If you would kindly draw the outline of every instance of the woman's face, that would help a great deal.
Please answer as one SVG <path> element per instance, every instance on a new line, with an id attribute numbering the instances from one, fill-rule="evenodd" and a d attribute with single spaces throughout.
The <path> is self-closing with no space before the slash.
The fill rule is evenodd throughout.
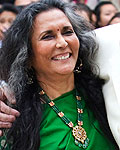
<path id="1" fill-rule="evenodd" d="M 4 32 L 6 32 L 11 25 L 15 19 L 16 18 L 16 14 L 10 11 L 5 11 L 1 13 L 0 16 L 0 38 L 1 40 L 4 36 Z"/>
<path id="2" fill-rule="evenodd" d="M 98 22 L 99 26 L 102 26 L 100 27 L 105 26 L 106 26 L 110 20 L 115 14 L 117 11 L 117 10 L 114 5 L 110 4 L 105 4 L 107 5 L 102 6 L 100 10 L 100 21 Z"/>
<path id="3" fill-rule="evenodd" d="M 32 46 L 34 55 L 32 61 L 32 63 L 38 75 L 41 77 L 53 76 L 57 74 L 61 75 L 70 74 L 73 72 L 77 60 L 79 48 L 79 41 L 76 35 L 70 22 L 66 16 L 61 10 L 57 9 L 52 9 L 52 10 L 40 13 L 37 16 L 34 23 L 34 29 L 32 37 Z"/>
<path id="4" fill-rule="evenodd" d="M 82 11 L 77 10 L 76 13 L 84 18 L 89 22 L 90 22 L 90 19 L 86 11 L 82 10 Z"/>

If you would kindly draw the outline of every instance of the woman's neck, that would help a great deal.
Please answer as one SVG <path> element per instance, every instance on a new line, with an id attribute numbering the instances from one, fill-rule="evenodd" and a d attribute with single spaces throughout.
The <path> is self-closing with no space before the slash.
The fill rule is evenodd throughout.
<path id="1" fill-rule="evenodd" d="M 64 75 L 59 78 L 54 77 L 52 78 L 42 78 L 42 79 L 38 77 L 39 82 L 40 80 L 40 85 L 43 90 L 44 90 L 51 100 L 52 100 L 60 96 L 65 93 L 70 91 L 74 89 L 74 74 L 70 74 L 72 75 L 67 76 L 69 75 Z"/>

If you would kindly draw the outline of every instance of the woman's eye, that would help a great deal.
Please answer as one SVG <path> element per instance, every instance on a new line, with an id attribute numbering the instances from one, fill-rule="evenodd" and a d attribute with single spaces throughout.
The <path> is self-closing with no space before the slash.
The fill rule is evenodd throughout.
<path id="1" fill-rule="evenodd" d="M 0 20 L 0 22 L 2 25 L 5 21 L 4 20 Z"/>
<path id="2" fill-rule="evenodd" d="M 13 19 L 9 19 L 9 22 L 11 25 L 14 20 Z"/>
<path id="3" fill-rule="evenodd" d="M 104 15 L 108 16 L 112 14 L 111 13 L 107 13 Z"/>
<path id="4" fill-rule="evenodd" d="M 71 30 L 67 30 L 69 31 L 66 31 L 62 34 L 67 35 L 72 35 L 74 32 Z"/>
<path id="5" fill-rule="evenodd" d="M 48 40 L 53 38 L 55 36 L 51 35 L 46 35 L 41 38 L 43 40 Z"/>

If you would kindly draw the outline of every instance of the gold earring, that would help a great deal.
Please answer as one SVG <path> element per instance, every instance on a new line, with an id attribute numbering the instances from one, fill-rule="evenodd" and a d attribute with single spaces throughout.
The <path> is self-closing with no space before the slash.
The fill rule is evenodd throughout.
<path id="1" fill-rule="evenodd" d="M 82 65 L 82 60 L 80 58 L 80 65 L 74 69 L 74 73 L 81 73 L 82 68 L 83 64 Z"/>
<path id="2" fill-rule="evenodd" d="M 31 66 L 29 70 L 28 70 L 26 75 L 27 79 L 27 84 L 33 84 L 34 83 L 33 80 L 34 77 L 33 72 L 34 71 L 32 67 Z"/>

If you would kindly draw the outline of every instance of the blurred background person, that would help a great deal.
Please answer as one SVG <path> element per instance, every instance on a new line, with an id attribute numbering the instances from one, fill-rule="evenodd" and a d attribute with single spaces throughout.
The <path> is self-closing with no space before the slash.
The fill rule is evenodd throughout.
<path id="1" fill-rule="evenodd" d="M 39 1 L 37 0 L 14 0 L 14 5 L 17 6 L 17 7 L 19 11 L 20 13 L 22 9 L 28 5 L 34 2 Z"/>
<path id="2" fill-rule="evenodd" d="M 93 11 L 89 8 L 90 7 L 82 3 L 75 3 L 77 4 L 72 4 L 73 6 L 72 7 L 76 13 L 77 14 L 81 16 L 85 19 L 94 26 L 92 27 L 95 28 L 94 24 L 96 24 L 93 22 L 93 18 L 92 14 L 93 16 Z"/>
<path id="3" fill-rule="evenodd" d="M 115 23 L 120 23 L 120 12 L 117 12 L 111 19 L 108 24 L 108 25 L 117 24 Z"/>
<path id="4" fill-rule="evenodd" d="M 39 1 L 37 0 L 15 0 L 14 3 L 14 5 L 19 6 L 26 6 L 33 2 Z"/>
<path id="5" fill-rule="evenodd" d="M 76 12 L 77 14 L 83 17 L 89 22 L 91 22 L 92 17 L 91 19 L 92 15 L 92 10 L 86 5 L 82 3 L 77 3 L 79 4 L 75 4 L 74 3 L 73 8 Z"/>
<path id="6" fill-rule="evenodd" d="M 2 41 L 4 37 L 4 35 L 11 25 L 15 19 L 18 13 L 18 11 L 16 7 L 12 4 L 8 4 L 6 3 L 5 5 L 4 3 L 0 9 L 0 46 L 1 48 Z"/>
<path id="7" fill-rule="evenodd" d="M 96 22 L 97 20 L 96 15 L 93 9 L 92 11 L 91 22 L 95 29 L 96 27 Z"/>
<path id="8" fill-rule="evenodd" d="M 117 12 L 117 8 L 116 7 L 112 2 L 108 1 L 103 1 L 99 3 L 98 4 L 95 8 L 94 11 L 96 15 L 96 28 L 102 27 L 107 25 L 110 20 L 115 14 Z"/>

